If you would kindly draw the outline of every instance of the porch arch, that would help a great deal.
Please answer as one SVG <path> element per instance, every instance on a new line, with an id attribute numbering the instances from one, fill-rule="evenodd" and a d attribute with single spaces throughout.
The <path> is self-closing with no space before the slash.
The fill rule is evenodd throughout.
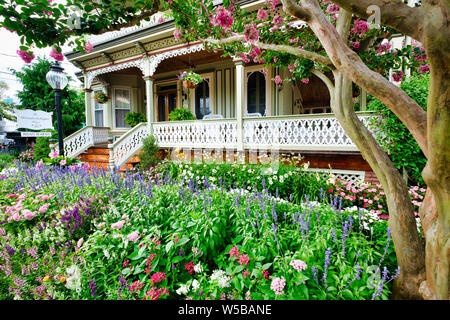
<path id="1" fill-rule="evenodd" d="M 139 68 L 142 73 L 144 77 L 147 74 L 145 74 L 146 57 L 144 57 L 139 59 L 119 64 L 117 64 L 103 68 L 101 68 L 91 71 L 87 72 L 87 81 L 86 88 L 90 89 L 94 80 L 97 76 L 108 73 L 133 67 Z"/>

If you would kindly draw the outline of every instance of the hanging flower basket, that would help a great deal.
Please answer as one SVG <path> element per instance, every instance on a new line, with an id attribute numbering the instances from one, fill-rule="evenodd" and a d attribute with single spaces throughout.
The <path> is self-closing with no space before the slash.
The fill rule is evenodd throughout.
<path id="1" fill-rule="evenodd" d="M 94 94 L 94 100 L 98 103 L 103 104 L 107 103 L 110 98 L 109 96 L 101 91 L 99 91 Z"/>
<path id="2" fill-rule="evenodd" d="M 189 80 L 183 80 L 183 86 L 187 89 L 195 89 L 198 85 L 199 84 L 195 84 L 193 81 Z"/>
<path id="3" fill-rule="evenodd" d="M 200 83 L 204 80 L 203 79 L 200 75 L 193 72 L 192 71 L 188 72 L 185 71 L 181 73 L 178 76 L 179 81 L 182 81 L 183 85 L 186 89 L 195 89 L 198 85 Z"/>

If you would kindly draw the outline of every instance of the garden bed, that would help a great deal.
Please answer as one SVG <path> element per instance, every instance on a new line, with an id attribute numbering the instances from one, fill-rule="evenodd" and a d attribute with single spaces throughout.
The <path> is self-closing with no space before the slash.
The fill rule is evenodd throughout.
<path id="1" fill-rule="evenodd" d="M 0 299 L 309 299 L 388 299 L 392 281 L 398 274 L 395 255 L 386 221 L 367 211 L 342 207 L 343 201 L 322 191 L 317 201 L 309 201 L 308 196 L 296 204 L 270 194 L 266 187 L 255 192 L 207 180 L 171 178 L 168 174 L 150 183 L 147 176 L 136 173 L 121 175 L 93 172 L 82 166 L 54 167 L 19 165 L 18 169 L 13 168 L 3 171 L 0 183 L 1 190 L 0 237 Z"/>

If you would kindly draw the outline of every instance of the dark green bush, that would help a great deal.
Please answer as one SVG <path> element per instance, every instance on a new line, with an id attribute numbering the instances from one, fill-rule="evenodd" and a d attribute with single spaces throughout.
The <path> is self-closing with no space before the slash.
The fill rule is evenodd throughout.
<path id="1" fill-rule="evenodd" d="M 377 126 L 380 130 L 377 135 L 377 139 L 385 151 L 387 151 L 394 164 L 402 173 L 404 167 L 408 174 L 408 181 L 410 185 L 424 185 L 423 179 L 421 175 L 423 169 L 426 163 L 426 159 L 416 141 L 408 130 L 393 112 L 378 100 L 372 97 L 368 104 L 368 109 L 376 111 L 382 116 L 384 120 L 381 124 L 377 123 Z M 409 80 L 402 83 L 400 88 L 403 90 L 423 108 L 426 109 L 428 94 L 429 81 L 430 77 L 428 74 L 417 74 L 412 76 Z"/>
<path id="2" fill-rule="evenodd" d="M 169 115 L 169 120 L 172 121 L 195 120 L 196 119 L 195 117 L 189 109 L 185 108 L 180 108 L 172 111 Z"/>
<path id="3" fill-rule="evenodd" d="M 146 117 L 143 113 L 137 112 L 131 112 L 127 114 L 126 114 L 125 118 L 126 124 L 132 127 L 133 127 L 140 123 L 145 122 L 147 121 Z"/>
<path id="4" fill-rule="evenodd" d="M 38 161 L 42 159 L 48 158 L 49 153 L 51 152 L 50 145 L 50 138 L 46 137 L 37 137 L 36 139 L 36 143 L 34 147 L 34 161 Z"/>
<path id="5" fill-rule="evenodd" d="M 157 164 L 161 162 L 157 155 L 158 149 L 159 151 L 159 146 L 157 145 L 156 138 L 152 135 L 149 136 L 143 140 L 143 145 L 142 152 L 138 154 L 140 159 L 139 168 L 142 170 L 146 170 L 157 165 Z"/>

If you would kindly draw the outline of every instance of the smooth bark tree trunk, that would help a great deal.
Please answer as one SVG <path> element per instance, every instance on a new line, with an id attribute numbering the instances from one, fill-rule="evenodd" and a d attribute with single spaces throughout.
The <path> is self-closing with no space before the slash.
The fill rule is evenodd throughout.
<path id="1" fill-rule="evenodd" d="M 450 61 L 450 2 L 445 0 L 424 1 L 425 17 L 422 41 L 426 51 L 430 65 L 431 79 L 427 104 L 428 142 L 429 150 L 428 161 L 423 173 L 424 180 L 428 187 L 427 193 L 419 211 L 426 240 L 426 257 L 427 275 L 426 280 L 421 287 L 421 291 L 426 299 L 449 299 L 450 224 L 450 77 L 449 65 Z"/>
<path id="2" fill-rule="evenodd" d="M 331 101 L 331 107 L 335 115 L 347 134 L 356 145 L 377 176 L 385 191 L 390 218 L 388 222 L 395 248 L 401 276 L 394 284 L 394 298 L 405 299 L 421 299 L 422 295 L 419 291 L 420 285 L 425 278 L 425 262 L 424 243 L 419 235 L 409 194 L 407 184 L 400 173 L 394 165 L 387 154 L 381 147 L 371 133 L 359 119 L 354 110 L 352 100 L 352 81 L 339 71 L 333 71 L 335 85 L 333 89 L 329 80 L 322 78 L 330 89 Z M 352 15 L 347 11 L 341 10 L 339 19 L 335 30 L 343 39 L 347 39 Z"/>
<path id="3" fill-rule="evenodd" d="M 335 88 L 331 107 L 338 120 L 376 174 L 385 191 L 389 213 L 389 219 L 388 224 L 390 228 L 402 277 L 395 281 L 393 297 L 401 299 L 421 299 L 422 295 L 419 292 L 420 283 L 425 279 L 425 267 L 424 244 L 419 236 L 407 185 L 403 178 L 386 153 L 380 146 L 370 132 L 358 118 L 353 108 L 352 99 L 351 81 L 338 72 L 334 72 L 335 82 Z"/>

